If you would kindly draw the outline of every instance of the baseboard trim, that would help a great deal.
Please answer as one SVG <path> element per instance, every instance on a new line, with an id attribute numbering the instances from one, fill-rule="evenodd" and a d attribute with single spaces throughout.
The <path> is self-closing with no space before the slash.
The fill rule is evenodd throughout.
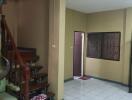
<path id="1" fill-rule="evenodd" d="M 65 79 L 64 82 L 67 82 L 73 80 L 73 76 L 72 78 Z"/>
<path id="2" fill-rule="evenodd" d="M 88 76 L 91 78 L 97 79 L 100 80 L 109 82 L 122 85 L 128 87 L 130 87 L 128 85 L 120 82 L 115 81 L 102 78 L 93 76 L 87 75 Z"/>

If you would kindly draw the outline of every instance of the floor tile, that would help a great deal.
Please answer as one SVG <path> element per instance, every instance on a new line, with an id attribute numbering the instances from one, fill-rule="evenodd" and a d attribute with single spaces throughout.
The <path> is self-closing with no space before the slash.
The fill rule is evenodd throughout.
<path id="1" fill-rule="evenodd" d="M 117 84 L 116 84 L 109 82 L 99 80 L 91 78 L 92 79 L 86 80 L 81 80 L 79 79 L 70 81 L 65 83 L 64 100 L 132 100 L 132 94 L 128 93 L 128 88 L 124 86 Z"/>

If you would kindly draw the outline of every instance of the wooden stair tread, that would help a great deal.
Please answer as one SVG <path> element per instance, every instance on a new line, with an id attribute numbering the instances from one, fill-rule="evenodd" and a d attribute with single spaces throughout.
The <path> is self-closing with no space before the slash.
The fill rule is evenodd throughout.
<path id="1" fill-rule="evenodd" d="M 52 97 L 56 95 L 55 94 L 51 92 L 48 92 L 47 95 L 48 97 Z"/>
<path id="2" fill-rule="evenodd" d="M 48 75 L 48 73 L 38 73 L 35 75 L 30 76 L 33 78 L 37 78 L 36 77 L 38 78 L 43 77 L 47 77 Z"/>
<path id="3" fill-rule="evenodd" d="M 49 84 L 47 83 L 33 83 L 31 84 L 30 85 L 30 91 L 32 91 L 42 88 L 48 88 L 49 86 Z"/>
<path id="4" fill-rule="evenodd" d="M 46 73 L 38 73 L 39 76 L 47 76 L 49 74 L 45 72 Z"/>
<path id="5" fill-rule="evenodd" d="M 30 66 L 31 70 L 38 69 L 39 70 L 43 68 L 43 66 L 31 66 L 31 68 Z"/>

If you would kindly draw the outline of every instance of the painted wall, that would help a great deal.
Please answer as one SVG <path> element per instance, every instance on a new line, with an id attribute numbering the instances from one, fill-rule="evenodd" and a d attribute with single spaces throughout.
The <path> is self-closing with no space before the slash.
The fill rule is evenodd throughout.
<path id="1" fill-rule="evenodd" d="M 18 1 L 14 0 L 8 0 L 7 5 L 6 3 L 3 7 L 3 12 L 6 17 L 7 23 L 12 33 L 16 43 L 18 43 L 18 46 L 28 47 L 37 48 L 37 53 L 40 57 L 40 61 L 39 63 L 47 67 L 48 65 L 48 45 L 49 23 L 49 1 L 45 0 L 22 0 Z"/>
<path id="2" fill-rule="evenodd" d="M 50 16 L 49 24 L 50 22 L 49 27 L 49 52 L 48 69 L 48 80 L 50 84 L 50 88 L 55 94 L 55 100 L 63 100 L 64 98 L 64 53 L 65 47 L 64 49 L 65 35 L 65 0 L 50 0 L 50 14 L 49 18 Z"/>
<path id="3" fill-rule="evenodd" d="M 73 75 L 73 43 L 74 37 L 73 39 L 74 31 L 94 32 L 120 31 L 121 33 L 121 42 L 120 61 L 103 60 L 99 59 L 89 58 L 85 56 L 85 74 L 97 77 L 115 81 L 120 82 L 126 84 L 128 84 L 129 67 L 130 53 L 130 47 L 132 27 L 132 8 L 128 8 L 126 9 L 111 11 L 97 13 L 87 14 L 88 15 L 79 12 L 68 9 L 67 8 L 66 15 L 66 24 L 65 49 L 65 79 L 68 79 L 72 77 Z M 86 49 L 86 42 L 85 44 L 85 51 Z"/>
<path id="4" fill-rule="evenodd" d="M 87 17 L 88 18 L 87 23 L 87 32 L 103 32 L 120 31 L 121 33 L 121 39 L 120 56 L 120 61 L 103 60 L 99 59 L 90 58 L 86 57 L 86 67 L 85 74 L 97 77 L 111 80 L 119 82 L 123 82 L 123 77 L 124 61 L 124 41 L 125 35 L 124 30 L 123 30 L 125 26 L 124 25 L 124 10 L 117 10 L 118 11 L 101 12 L 103 13 L 88 14 Z"/>
<path id="5" fill-rule="evenodd" d="M 3 7 L 3 13 L 6 17 L 6 19 L 8 26 L 10 30 L 11 31 L 16 43 L 17 43 L 17 35 L 18 21 L 18 12 L 17 14 L 18 10 L 17 8 L 18 8 L 17 2 L 14 0 L 8 0 L 7 5 L 6 3 Z"/>
<path id="6" fill-rule="evenodd" d="M 124 43 L 125 45 L 124 49 L 125 47 L 124 55 L 125 53 L 124 60 L 124 67 L 123 74 L 124 74 L 123 78 L 123 82 L 126 84 L 128 81 L 129 76 L 128 78 L 129 74 L 129 71 L 130 57 L 131 41 L 132 41 L 132 8 L 127 8 L 126 11 L 126 27 L 125 34 L 125 38 L 124 42 L 126 43 Z"/>
<path id="7" fill-rule="evenodd" d="M 86 32 L 87 17 L 86 14 L 75 11 L 68 9 L 66 9 L 66 22 L 65 37 L 65 70 L 64 68 L 65 73 L 64 71 L 65 75 L 64 73 L 65 80 L 71 78 L 72 78 L 73 74 L 73 49 L 74 35 L 74 31 L 81 31 Z"/>
<path id="8" fill-rule="evenodd" d="M 37 53 L 40 57 L 40 62 L 38 62 L 46 67 L 48 66 L 48 44 L 49 38 L 48 40 L 49 34 L 49 1 L 47 0 L 20 0 L 19 3 L 19 7 L 18 25 L 18 45 L 24 47 L 36 48 L 37 49 Z"/>

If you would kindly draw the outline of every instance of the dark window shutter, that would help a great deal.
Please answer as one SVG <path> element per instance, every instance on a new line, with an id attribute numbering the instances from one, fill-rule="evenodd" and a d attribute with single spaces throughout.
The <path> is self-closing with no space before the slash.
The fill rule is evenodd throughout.
<path id="1" fill-rule="evenodd" d="M 87 48 L 88 46 L 87 51 L 87 56 L 93 58 L 100 58 L 101 56 L 101 49 L 102 39 L 102 35 L 100 34 L 88 34 L 88 42 L 87 46 L 88 44 Z"/>
<path id="2" fill-rule="evenodd" d="M 119 32 L 98 32 L 94 33 L 90 33 L 88 34 L 87 47 L 87 57 L 93 58 L 97 58 L 111 60 L 120 60 L 120 39 L 121 35 L 120 37 L 121 33 Z"/>
<path id="3" fill-rule="evenodd" d="M 102 50 L 102 58 L 105 59 L 115 60 L 119 60 L 120 54 L 120 34 L 119 33 L 115 33 L 111 32 L 113 33 L 104 33 L 103 39 Z"/>

